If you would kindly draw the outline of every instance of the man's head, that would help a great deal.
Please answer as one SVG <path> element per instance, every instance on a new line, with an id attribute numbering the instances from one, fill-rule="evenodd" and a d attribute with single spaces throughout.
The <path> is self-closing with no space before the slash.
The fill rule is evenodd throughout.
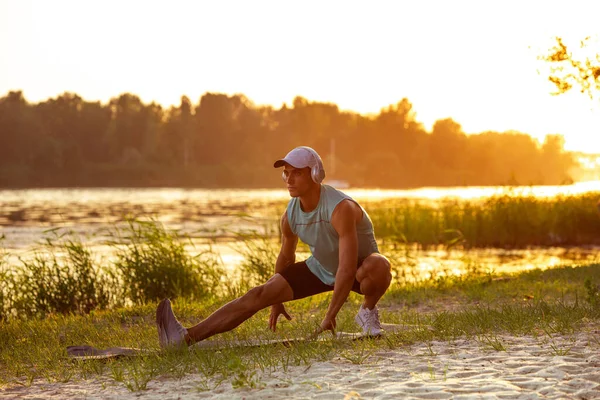
<path id="1" fill-rule="evenodd" d="M 300 146 L 289 152 L 284 158 L 277 160 L 274 164 L 274 168 L 285 167 L 282 175 L 283 179 L 286 183 L 291 196 L 296 197 L 302 195 L 305 191 L 320 185 L 325 176 L 325 173 L 321 159 L 317 152 L 310 147 Z"/>

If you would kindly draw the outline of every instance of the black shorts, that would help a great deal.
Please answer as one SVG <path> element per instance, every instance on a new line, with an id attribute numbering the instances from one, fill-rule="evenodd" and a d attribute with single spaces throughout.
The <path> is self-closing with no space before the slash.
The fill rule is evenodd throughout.
<path id="1" fill-rule="evenodd" d="M 301 261 L 287 266 L 284 270 L 279 273 L 289 284 L 293 291 L 294 300 L 303 298 L 324 292 L 333 291 L 334 286 L 327 285 L 320 280 L 308 267 L 305 261 Z M 360 284 L 355 277 L 352 289 L 351 290 L 359 294 L 363 294 L 360 290 Z M 358 267 L 361 265 L 363 260 L 360 260 Z"/>

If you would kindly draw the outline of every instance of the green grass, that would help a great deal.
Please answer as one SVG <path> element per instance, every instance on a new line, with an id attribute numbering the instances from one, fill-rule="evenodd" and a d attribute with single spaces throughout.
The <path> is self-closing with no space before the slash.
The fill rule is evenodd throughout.
<path id="1" fill-rule="evenodd" d="M 154 379 L 177 379 L 192 373 L 199 374 L 197 390 L 210 390 L 227 381 L 235 387 L 261 387 L 260 373 L 286 370 L 294 366 L 308 366 L 315 362 L 339 357 L 353 364 L 378 363 L 377 351 L 400 348 L 416 343 L 428 343 L 466 337 L 479 341 L 482 347 L 495 351 L 506 351 L 506 346 L 501 335 L 532 335 L 544 337 L 550 350 L 558 355 L 568 355 L 569 347 L 557 345 L 554 336 L 576 332 L 590 323 L 600 323 L 600 309 L 590 289 L 600 283 L 600 264 L 576 267 L 566 267 L 543 271 L 532 271 L 505 277 L 477 274 L 452 278 L 440 285 L 433 280 L 407 285 L 395 284 L 379 303 L 383 322 L 406 325 L 406 329 L 387 335 L 383 340 L 367 340 L 356 342 L 305 342 L 289 348 L 273 346 L 215 351 L 159 351 L 154 318 L 155 302 L 110 310 L 93 311 L 88 314 L 49 314 L 45 318 L 11 319 L 0 323 L 0 385 L 28 385 L 39 379 L 50 382 L 69 382 L 101 377 L 111 384 L 123 385 L 133 391 L 142 391 Z M 237 340 L 284 337 L 302 337 L 308 335 L 322 319 L 331 295 L 324 294 L 288 304 L 288 309 L 294 320 L 282 322 L 276 335 L 268 330 L 268 310 L 263 310 L 235 330 L 218 337 Z M 75 362 L 66 358 L 66 345 L 89 344 L 97 347 L 128 346 L 156 350 L 141 357 L 108 361 Z M 224 303 L 225 299 L 187 300 L 182 298 L 174 302 L 174 310 L 186 326 L 196 323 Z M 353 319 L 361 299 L 358 295 L 352 294 L 338 317 L 338 330 L 357 331 Z"/>

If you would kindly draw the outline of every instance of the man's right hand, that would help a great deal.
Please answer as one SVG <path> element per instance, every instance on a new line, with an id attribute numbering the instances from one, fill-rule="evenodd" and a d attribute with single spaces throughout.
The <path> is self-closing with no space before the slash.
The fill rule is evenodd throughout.
<path id="1" fill-rule="evenodd" d="M 287 313 L 283 304 L 279 303 L 271 306 L 271 310 L 269 324 L 270 329 L 274 332 L 276 331 L 276 327 L 279 315 L 283 315 L 289 320 L 291 320 L 291 318 L 288 313 Z"/>

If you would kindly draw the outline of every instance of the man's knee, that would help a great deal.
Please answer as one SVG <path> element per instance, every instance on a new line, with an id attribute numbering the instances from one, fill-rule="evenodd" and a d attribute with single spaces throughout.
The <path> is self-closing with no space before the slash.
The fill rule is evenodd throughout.
<path id="1" fill-rule="evenodd" d="M 265 307 L 263 305 L 265 294 L 264 284 L 259 286 L 254 287 L 249 290 L 241 297 L 237 299 L 241 306 L 248 310 L 257 311 Z"/>
<path id="2" fill-rule="evenodd" d="M 251 302 L 257 302 L 264 298 L 265 290 L 265 285 L 267 284 L 262 284 L 262 285 L 254 287 L 247 291 L 245 295 L 244 296 L 246 301 Z"/>
<path id="3" fill-rule="evenodd" d="M 248 307 L 261 309 L 276 303 L 279 303 L 291 300 L 293 293 L 287 282 L 284 278 L 277 274 L 270 279 L 270 280 L 263 284 L 249 290 L 242 298 Z"/>
<path id="4" fill-rule="evenodd" d="M 391 265 L 388 259 L 384 256 L 375 252 L 365 259 L 357 273 L 357 279 L 359 282 L 368 277 L 371 280 L 379 284 L 389 286 L 392 278 L 391 271 Z"/>

